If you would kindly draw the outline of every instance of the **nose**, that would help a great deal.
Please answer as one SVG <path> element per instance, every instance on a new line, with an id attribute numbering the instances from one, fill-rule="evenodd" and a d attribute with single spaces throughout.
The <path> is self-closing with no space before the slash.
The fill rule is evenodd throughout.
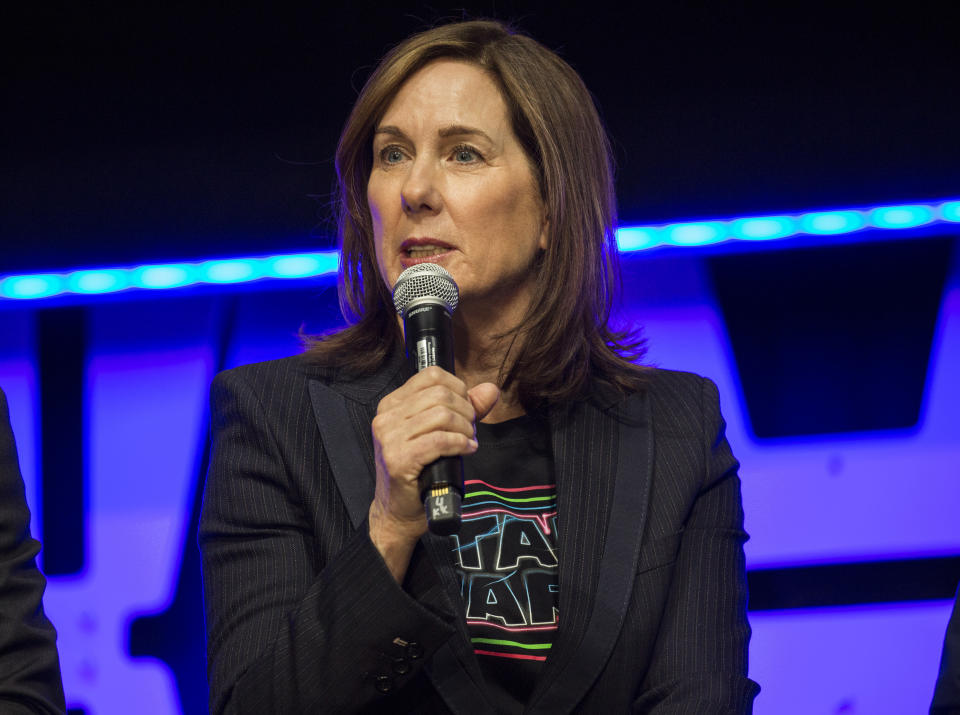
<path id="1" fill-rule="evenodd" d="M 401 199 L 403 210 L 408 215 L 425 213 L 430 214 L 437 213 L 442 205 L 441 195 L 437 184 L 438 180 L 436 169 L 428 159 L 418 158 L 411 162 L 410 168 L 401 187 Z"/>

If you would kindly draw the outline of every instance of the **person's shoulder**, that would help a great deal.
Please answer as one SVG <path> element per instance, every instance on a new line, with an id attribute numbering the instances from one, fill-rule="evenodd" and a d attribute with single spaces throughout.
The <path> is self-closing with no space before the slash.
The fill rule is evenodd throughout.
<path id="1" fill-rule="evenodd" d="M 403 360 L 393 357 L 373 373 L 361 375 L 351 373 L 340 367 L 321 364 L 308 352 L 290 357 L 240 366 L 223 371 L 216 375 L 211 386 L 211 397 L 215 403 L 224 394 L 254 393 L 264 402 L 281 402 L 285 400 L 303 400 L 311 391 L 311 383 L 322 383 L 345 397 L 364 403 L 380 397 L 386 391 L 398 385 Z"/>
<path id="2" fill-rule="evenodd" d="M 644 391 L 654 400 L 679 401 L 701 401 L 705 392 L 715 392 L 716 388 L 713 382 L 708 378 L 692 372 L 674 370 L 655 367 L 648 367 L 645 372 Z"/>
<path id="3" fill-rule="evenodd" d="M 249 397 L 268 410 L 288 410 L 297 406 L 302 407 L 306 404 L 310 380 L 330 380 L 332 371 L 312 363 L 306 355 L 301 354 L 285 358 L 243 365 L 224 370 L 215 376 L 210 387 L 211 404 L 216 407 Z"/>
<path id="4" fill-rule="evenodd" d="M 696 373 L 667 369 L 651 366 L 643 366 L 635 385 L 630 389 L 617 388 L 606 382 L 597 380 L 591 387 L 590 400 L 604 410 L 625 401 L 646 400 L 655 406 L 661 403 L 670 404 L 700 403 L 704 398 L 709 399 L 716 394 L 716 386 L 711 380 Z"/>
<path id="5" fill-rule="evenodd" d="M 696 373 L 651 367 L 647 371 L 643 391 L 650 403 L 650 408 L 655 418 L 662 426 L 673 425 L 677 428 L 699 425 L 705 416 L 719 413 L 719 400 L 717 388 L 713 381 Z"/>
<path id="6" fill-rule="evenodd" d="M 335 373 L 332 369 L 320 366 L 312 362 L 307 354 L 303 353 L 288 357 L 261 362 L 242 365 L 225 370 L 217 374 L 214 379 L 214 384 L 224 384 L 245 383 L 253 387 L 276 386 L 282 384 L 304 384 L 313 379 L 326 380 L 333 379 Z"/>

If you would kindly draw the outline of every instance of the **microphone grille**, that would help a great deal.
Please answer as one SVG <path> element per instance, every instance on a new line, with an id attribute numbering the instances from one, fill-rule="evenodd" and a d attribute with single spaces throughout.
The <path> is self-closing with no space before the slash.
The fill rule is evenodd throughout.
<path id="1" fill-rule="evenodd" d="M 393 302 L 398 313 L 402 314 L 408 305 L 413 301 L 420 298 L 431 297 L 437 298 L 443 302 L 451 312 L 455 311 L 458 305 L 459 295 L 458 287 L 449 272 L 438 264 L 432 263 L 421 263 L 404 270 L 398 278 L 393 290 Z"/>

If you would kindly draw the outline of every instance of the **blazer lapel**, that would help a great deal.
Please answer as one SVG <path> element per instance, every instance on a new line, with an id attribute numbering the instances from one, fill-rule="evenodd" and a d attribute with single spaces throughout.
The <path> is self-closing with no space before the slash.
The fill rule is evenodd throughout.
<path id="1" fill-rule="evenodd" d="M 642 392 L 607 407 L 582 402 L 563 412 L 551 411 L 551 428 L 558 494 L 558 545 L 560 557 L 559 627 L 557 637 L 526 712 L 547 715 L 570 712 L 582 698 L 603 669 L 617 640 L 631 597 L 647 509 L 652 470 L 653 451 L 649 404 Z"/>
<path id="2" fill-rule="evenodd" d="M 334 478 L 355 529 L 365 522 L 375 487 L 375 476 L 372 439 L 370 426 L 380 399 L 401 384 L 403 379 L 403 361 L 394 356 L 377 374 L 349 380 L 309 381 L 309 391 L 313 410 Z"/>
<path id="3" fill-rule="evenodd" d="M 310 381 L 309 389 L 313 410 L 335 481 L 355 529 L 360 528 L 366 521 L 369 507 L 374 495 L 376 479 L 370 426 L 380 399 L 401 385 L 405 376 L 402 355 L 393 359 L 375 375 L 348 381 Z M 451 545 L 448 538 L 428 534 L 421 538 L 422 554 L 426 555 L 440 579 L 447 607 L 459 613 L 456 634 L 434 654 L 426 668 L 434 686 L 454 713 L 494 713 L 482 689 L 483 677 L 469 641 L 459 583 L 452 568 Z M 424 558 L 415 551 L 414 558 Z"/>

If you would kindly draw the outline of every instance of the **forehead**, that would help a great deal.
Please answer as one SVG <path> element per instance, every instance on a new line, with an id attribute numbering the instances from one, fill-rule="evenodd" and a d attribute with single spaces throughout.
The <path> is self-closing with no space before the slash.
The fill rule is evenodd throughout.
<path id="1" fill-rule="evenodd" d="M 403 83 L 381 119 L 378 125 L 397 125 L 404 123 L 420 126 L 438 124 L 483 124 L 492 129 L 506 128 L 507 114 L 506 104 L 496 83 L 488 72 L 474 64 L 462 61 L 441 59 L 427 64 L 412 75 Z"/>

